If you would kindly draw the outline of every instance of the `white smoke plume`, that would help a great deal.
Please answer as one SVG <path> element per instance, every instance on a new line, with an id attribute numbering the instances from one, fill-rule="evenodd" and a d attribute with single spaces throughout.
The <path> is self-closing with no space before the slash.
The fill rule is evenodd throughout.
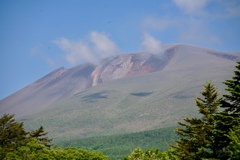
<path id="1" fill-rule="evenodd" d="M 164 50 L 162 46 L 161 41 L 156 39 L 152 36 L 146 33 L 145 32 L 141 46 L 143 51 L 152 53 L 153 54 L 161 54 L 165 51 Z"/>

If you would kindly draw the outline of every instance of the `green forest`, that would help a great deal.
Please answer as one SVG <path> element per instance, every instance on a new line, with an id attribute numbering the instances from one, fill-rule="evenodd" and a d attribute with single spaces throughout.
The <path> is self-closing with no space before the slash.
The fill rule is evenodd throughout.
<path id="1" fill-rule="evenodd" d="M 160 150 L 164 151 L 168 149 L 169 148 L 169 144 L 175 144 L 175 140 L 177 139 L 177 135 L 173 131 L 177 128 L 175 127 L 171 127 L 167 128 L 164 128 L 148 131 L 134 133 L 128 134 L 117 135 L 107 136 L 95 137 L 80 139 L 73 139 L 69 141 L 65 141 L 59 142 L 57 143 L 59 147 L 63 147 L 74 146 L 88 150 L 95 151 L 99 151 L 108 156 L 109 159 L 123 159 L 125 155 L 126 155 L 136 148 L 136 146 L 143 149 L 153 148 L 157 148 Z"/>
<path id="2" fill-rule="evenodd" d="M 14 119 L 14 115 L 5 114 L 0 119 L 0 159 L 7 160 L 48 160 L 95 160 L 114 159 L 137 160 L 236 160 L 240 159 L 240 70 L 240 62 L 238 62 L 232 78 L 223 82 L 225 85 L 226 94 L 219 96 L 216 86 L 209 81 L 205 84 L 200 97 L 196 97 L 195 102 L 199 115 L 198 117 L 187 117 L 178 123 L 176 127 L 155 130 L 124 135 L 106 136 L 81 139 L 74 139 L 67 143 L 63 141 L 58 147 L 51 143 L 52 139 L 48 138 L 47 133 L 42 126 L 35 130 L 29 132 L 25 130 L 23 122 L 18 122 Z M 132 148 L 137 144 L 139 148 Z"/>

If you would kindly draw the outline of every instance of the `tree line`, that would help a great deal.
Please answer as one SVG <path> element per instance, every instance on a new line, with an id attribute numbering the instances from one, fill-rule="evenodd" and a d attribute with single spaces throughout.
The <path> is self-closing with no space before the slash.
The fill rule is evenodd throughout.
<path id="1" fill-rule="evenodd" d="M 124 159 L 124 157 L 137 147 L 139 147 L 145 150 L 145 149 L 152 148 L 157 148 L 160 150 L 164 151 L 168 149 L 169 148 L 168 144 L 174 143 L 175 139 L 177 139 L 177 135 L 173 132 L 176 128 L 176 125 L 175 127 L 163 128 L 134 133 L 130 133 L 120 134 L 115 135 L 101 136 L 85 138 L 66 140 L 55 142 L 59 147 L 64 148 L 70 146 L 74 146 L 88 150 L 100 151 L 101 152 L 106 155 L 107 155 L 109 160 Z"/>
<path id="2" fill-rule="evenodd" d="M 152 149 L 142 150 L 141 148 L 137 148 L 124 158 L 127 160 L 156 160 L 160 159 L 167 160 L 236 160 L 240 159 L 240 88 L 240 62 L 237 62 L 236 69 L 232 78 L 223 82 L 226 86 L 227 93 L 220 97 L 217 90 L 216 86 L 209 82 L 204 85 L 204 89 L 201 93 L 201 97 L 197 97 L 195 100 L 200 117 L 187 117 L 183 119 L 183 122 L 177 122 L 181 127 L 177 128 L 176 131 L 178 138 L 175 145 L 170 145 L 169 151 L 161 151 L 157 149 Z M 14 115 L 5 114 L 0 119 L 0 159 L 8 160 L 13 159 L 29 160 L 38 159 L 49 159 L 56 160 L 69 159 L 83 160 L 81 159 L 98 160 L 104 160 L 108 158 L 102 152 L 96 152 L 75 148 L 57 148 L 51 144 L 51 140 L 46 136 L 47 134 L 42 126 L 36 130 L 28 132 L 24 130 L 23 123 L 15 121 Z"/>
<path id="3" fill-rule="evenodd" d="M 84 159 L 95 160 L 104 160 L 108 158 L 100 152 L 92 152 L 85 150 L 71 147 L 67 148 L 58 148 L 52 145 L 51 142 L 52 139 L 50 139 L 46 136 L 47 134 L 42 126 L 35 130 L 28 132 L 25 131 L 23 127 L 23 123 L 15 121 L 14 115 L 4 114 L 0 119 L 0 159 L 7 160 L 71 160 L 76 159 L 80 160 Z"/>

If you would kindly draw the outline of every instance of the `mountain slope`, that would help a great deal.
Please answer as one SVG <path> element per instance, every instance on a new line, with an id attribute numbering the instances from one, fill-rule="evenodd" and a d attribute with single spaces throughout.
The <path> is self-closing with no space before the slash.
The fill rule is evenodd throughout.
<path id="1" fill-rule="evenodd" d="M 17 118 L 21 118 L 25 116 L 33 114 L 46 108 L 50 105 L 60 100 L 66 99 L 70 97 L 79 92 L 96 85 L 110 81 L 116 79 L 138 75 L 152 72 L 159 71 L 166 65 L 171 58 L 168 54 L 162 55 L 163 56 L 144 53 L 134 53 L 136 54 L 121 55 L 107 58 L 101 61 L 101 63 L 97 66 L 89 64 L 80 65 L 70 69 L 60 68 L 56 70 L 37 81 L 24 88 L 10 96 L 0 101 L 0 114 L 9 113 L 14 113 Z"/>
<path id="2" fill-rule="evenodd" d="M 91 86 L 92 85 L 91 76 L 91 72 L 94 70 L 95 66 L 91 65 L 82 65 L 69 69 L 61 68 L 56 70 L 35 82 L 15 93 L 4 99 L 0 101 L 0 114 L 7 113 L 15 114 L 17 118 L 27 116 L 25 115 L 30 115 L 39 111 L 47 107 L 57 101 L 71 96 Z"/>
<path id="3" fill-rule="evenodd" d="M 90 88 L 87 90 L 80 92 L 69 98 L 54 104 L 32 116 L 25 117 L 24 121 L 28 129 L 34 129 L 35 126 L 43 125 L 49 133 L 56 141 L 60 140 L 66 140 L 74 138 L 82 138 L 94 136 L 136 132 L 159 128 L 174 126 L 184 117 L 188 117 L 197 116 L 197 110 L 194 103 L 194 98 L 202 89 L 205 82 L 210 80 L 219 87 L 220 93 L 224 92 L 224 87 L 222 82 L 232 77 L 235 63 L 239 58 L 240 53 L 225 53 L 203 48 L 185 45 L 174 45 L 170 46 L 166 46 L 166 53 L 171 54 L 171 58 L 165 66 L 160 71 L 119 79 L 111 80 Z"/>

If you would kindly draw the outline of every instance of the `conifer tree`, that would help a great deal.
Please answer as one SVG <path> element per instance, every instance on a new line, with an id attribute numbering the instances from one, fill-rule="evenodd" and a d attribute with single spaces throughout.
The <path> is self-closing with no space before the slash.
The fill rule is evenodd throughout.
<path id="1" fill-rule="evenodd" d="M 23 123 L 17 122 L 15 120 L 13 117 L 14 117 L 14 115 L 4 114 L 0 119 L 0 145 L 4 151 L 9 151 L 13 150 L 18 147 L 19 143 L 26 139 L 27 132 L 23 129 Z"/>
<path id="2" fill-rule="evenodd" d="M 213 138 L 214 142 L 212 145 L 215 149 L 216 147 L 216 158 L 220 159 L 225 160 L 229 158 L 230 154 L 227 149 L 231 141 L 232 141 L 228 136 L 229 133 L 233 127 L 239 124 L 238 120 L 234 118 L 235 117 L 229 115 L 224 111 L 222 112 L 220 112 L 214 115 L 215 124 L 213 130 L 212 129 L 213 134 Z"/>
<path id="3" fill-rule="evenodd" d="M 229 114 L 237 116 L 239 116 L 240 108 L 240 62 L 237 62 L 236 69 L 238 69 L 234 71 L 234 75 L 231 80 L 227 80 L 224 82 L 223 83 L 227 86 L 226 91 L 229 93 L 222 96 L 224 97 L 221 103 L 221 107 L 225 108 L 225 111 L 229 112 Z"/>
<path id="4" fill-rule="evenodd" d="M 229 154 L 230 152 L 230 158 L 228 159 L 235 160 L 239 160 L 240 158 L 240 126 L 237 126 L 232 129 L 231 130 L 229 133 L 228 137 L 232 140 L 229 145 L 228 148 Z"/>
<path id="5" fill-rule="evenodd" d="M 214 144 L 214 135 L 213 131 L 215 122 L 213 115 L 217 113 L 221 99 L 219 99 L 216 87 L 209 82 L 204 86 L 205 90 L 201 92 L 203 98 L 197 97 L 196 100 L 196 104 L 199 110 L 199 113 L 203 116 L 200 118 L 185 118 L 185 123 L 179 122 L 182 127 L 175 130 L 180 137 L 180 139 L 176 141 L 178 145 L 172 147 L 176 149 L 176 156 L 181 159 L 185 160 L 186 159 L 192 160 L 192 159 L 196 160 L 200 160 L 204 158 L 213 158 L 217 157 L 217 150 Z"/>
<path id="6" fill-rule="evenodd" d="M 216 120 L 214 131 L 215 135 L 214 136 L 216 146 L 218 149 L 218 156 L 222 158 L 223 159 L 229 159 L 231 155 L 231 153 L 229 149 L 228 148 L 230 144 L 231 144 L 233 140 L 231 139 L 229 135 L 231 132 L 235 127 L 240 125 L 240 73 L 240 62 L 238 62 L 236 68 L 238 69 L 233 73 L 235 74 L 231 80 L 227 80 L 223 82 L 227 87 L 225 90 L 229 93 L 224 95 L 220 103 L 220 107 L 224 109 L 226 109 L 225 110 L 215 115 L 214 116 L 215 122 Z"/>
<path id="7" fill-rule="evenodd" d="M 29 134 L 30 137 L 35 138 L 38 140 L 47 147 L 49 147 L 52 145 L 48 144 L 53 140 L 48 138 L 48 137 L 45 136 L 49 133 L 47 132 L 45 132 L 43 126 L 39 126 L 41 127 L 36 130 L 31 131 Z"/>

